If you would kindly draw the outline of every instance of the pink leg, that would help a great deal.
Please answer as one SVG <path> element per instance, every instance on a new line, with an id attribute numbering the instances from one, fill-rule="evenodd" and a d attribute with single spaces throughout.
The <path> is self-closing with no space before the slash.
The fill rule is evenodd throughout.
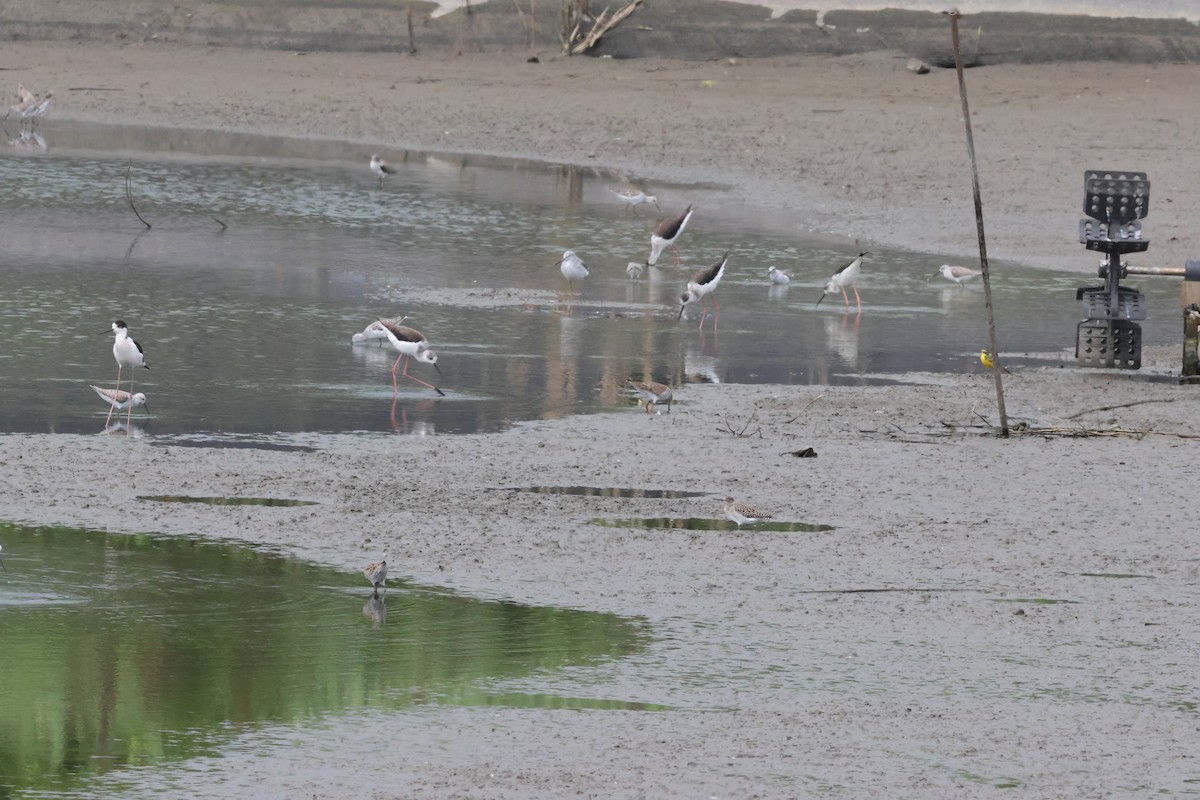
<path id="1" fill-rule="evenodd" d="M 702 316 L 700 322 L 699 329 L 702 330 L 704 322 L 708 312 L 707 303 L 705 299 L 702 299 Z"/>
<path id="2" fill-rule="evenodd" d="M 402 353 L 397 359 L 394 365 L 392 370 L 394 387 L 395 392 L 398 393 L 398 386 L 397 382 L 396 369 L 399 367 L 400 363 L 404 358 L 404 354 Z"/>
<path id="3" fill-rule="evenodd" d="M 110 409 L 107 417 L 105 425 L 107 429 L 113 411 L 116 407 L 110 404 Z M 121 373 L 121 367 L 119 364 L 118 369 L 117 387 L 118 391 L 120 387 Z"/>
<path id="4" fill-rule="evenodd" d="M 848 308 L 848 295 L 843 286 L 841 290 L 844 298 L 845 308 L 849 309 Z"/>
<path id="5" fill-rule="evenodd" d="M 856 286 L 855 285 L 854 290 L 856 297 L 856 301 L 858 306 L 858 310 L 860 313 L 862 309 L 861 302 Z"/>
<path id="6" fill-rule="evenodd" d="M 673 264 L 676 267 L 680 265 L 681 259 L 677 248 L 673 242 L 671 247 L 674 259 Z"/>
<path id="7" fill-rule="evenodd" d="M 715 308 L 714 321 L 714 332 L 719 323 L 719 301 L 714 297 L 714 304 Z"/>
<path id="8" fill-rule="evenodd" d="M 408 378 L 422 385 L 432 389 L 440 395 L 444 395 L 444 393 L 434 385 L 425 382 L 414 376 L 412 376 L 407 373 L 407 369 L 409 364 L 409 360 L 406 360 L 404 370 L 403 368 L 401 376 Z"/>

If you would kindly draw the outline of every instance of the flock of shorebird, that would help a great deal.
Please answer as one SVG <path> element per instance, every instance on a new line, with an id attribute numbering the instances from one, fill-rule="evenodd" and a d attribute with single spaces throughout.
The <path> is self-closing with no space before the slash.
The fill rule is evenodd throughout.
<path id="1" fill-rule="evenodd" d="M 424 334 L 403 324 L 407 317 L 378 319 L 352 337 L 352 344 L 384 339 L 399 354 L 392 368 L 394 390 L 398 393 L 398 378 L 407 378 L 444 395 L 440 388 L 408 373 L 409 363 L 413 360 L 432 365 L 440 374 L 437 355 Z M 141 344 L 132 338 L 124 320 L 115 320 L 107 332 L 114 335 L 113 354 L 119 368 L 115 388 L 90 387 L 110 406 L 105 429 L 114 412 L 127 410 L 127 425 L 136 406 L 148 407 L 145 393 L 133 393 L 136 369 L 149 369 Z M 660 223 L 650 235 L 650 252 L 644 263 L 630 262 L 627 271 L 631 279 L 638 279 L 646 268 L 655 266 L 664 251 L 670 247 L 676 267 L 681 261 L 676 243 L 693 217 L 694 209 L 690 204 L 683 212 Z M 716 262 L 694 273 L 680 296 L 679 319 L 690 304 L 701 304 L 700 330 L 709 312 L 706 298 L 714 293 L 725 274 L 729 255 L 727 251 Z M 863 309 L 857 285 L 865 255 L 863 251 L 832 274 L 824 286 L 817 306 L 829 295 L 842 294 L 846 310 L 850 309 L 848 290 L 854 291 L 858 313 Z M 654 412 L 659 404 L 666 404 L 668 413 L 673 400 L 672 387 L 651 380 L 637 381 L 627 380 L 631 393 L 642 402 L 647 413 Z M 40 98 L 21 87 L 18 94 L 21 101 L 8 110 L 34 123 L 47 110 L 52 94 Z M 725 497 L 724 516 L 739 527 L 772 519 L 772 515 Z M 585 262 L 572 250 L 566 250 L 557 264 L 570 289 L 589 275 Z M 639 205 L 649 204 L 659 208 L 657 197 L 639 191 L 610 189 L 634 216 Z M 387 566 L 385 554 L 383 560 L 366 566 L 362 572 L 373 587 L 376 598 L 381 587 L 386 588 Z M 941 265 L 940 275 L 959 284 L 981 274 L 977 271 L 958 266 Z M 370 160 L 370 171 L 382 181 L 396 172 L 375 153 Z M 785 286 L 791 282 L 790 274 L 771 265 L 766 275 L 772 284 Z M 714 295 L 714 329 L 719 322 L 719 304 Z M 122 389 L 122 374 L 128 368 L 129 390 Z"/>

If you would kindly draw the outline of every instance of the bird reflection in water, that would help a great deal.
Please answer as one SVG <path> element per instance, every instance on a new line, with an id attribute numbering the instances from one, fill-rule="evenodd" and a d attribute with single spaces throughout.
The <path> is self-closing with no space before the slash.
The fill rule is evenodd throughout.
<path id="1" fill-rule="evenodd" d="M 386 609 L 384 596 L 375 594 L 367 599 L 362 609 L 363 617 L 371 621 L 372 625 L 377 628 L 382 626 L 386 619 Z"/>

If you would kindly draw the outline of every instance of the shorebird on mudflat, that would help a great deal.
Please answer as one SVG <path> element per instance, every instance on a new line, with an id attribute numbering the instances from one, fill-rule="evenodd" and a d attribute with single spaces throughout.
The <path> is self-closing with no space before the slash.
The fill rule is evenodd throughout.
<path id="1" fill-rule="evenodd" d="M 355 344 L 378 340 L 386 341 L 388 337 L 384 329 L 384 324 L 401 325 L 407 319 L 407 315 L 397 318 L 388 318 L 381 321 L 375 321 L 366 326 L 363 331 L 352 336 L 352 344 Z"/>
<path id="2" fill-rule="evenodd" d="M 825 285 L 821 297 L 815 305 L 819 306 L 824 297 L 830 294 L 835 294 L 839 291 L 843 294 L 846 308 L 848 308 L 848 295 L 846 291 L 846 287 L 853 288 L 860 313 L 862 308 L 860 299 L 856 285 L 860 274 L 863 257 L 869 253 L 861 252 L 857 257 L 834 273 Z"/>
<path id="3" fill-rule="evenodd" d="M 386 590 L 387 566 L 387 554 L 385 553 L 381 561 L 369 564 L 362 569 L 362 573 L 367 580 L 372 584 L 374 590 L 372 596 L 376 597 L 381 586 Z"/>
<path id="4" fill-rule="evenodd" d="M 378 154 L 373 154 L 370 161 L 370 169 L 379 179 L 379 187 L 382 188 L 383 179 L 390 175 L 395 174 L 395 169 L 382 160 Z"/>
<path id="5" fill-rule="evenodd" d="M 651 235 L 651 250 L 650 255 L 646 263 L 649 267 L 655 265 L 665 247 L 670 246 L 674 257 L 674 264 L 679 265 L 680 259 L 675 242 L 682 233 L 693 213 L 693 208 L 690 204 L 681 215 L 677 217 L 663 221 Z"/>
<path id="6" fill-rule="evenodd" d="M 436 352 L 429 348 L 428 341 L 424 335 L 413 328 L 384 321 L 378 319 L 390 343 L 400 354 L 392 369 L 394 388 L 398 394 L 398 387 L 396 371 L 403 359 L 405 362 L 401 377 L 405 377 L 432 389 L 443 397 L 444 393 L 437 387 L 407 374 L 410 359 L 413 359 L 431 364 L 440 375 L 440 369 L 437 365 L 438 358 Z"/>
<path id="7" fill-rule="evenodd" d="M 786 286 L 790 284 L 791 276 L 786 272 L 778 269 L 774 266 L 770 266 L 767 274 L 772 284 L 782 286 Z"/>
<path id="8" fill-rule="evenodd" d="M 129 395 L 133 394 L 133 370 L 139 367 L 149 369 L 146 363 L 143 350 L 139 342 L 129 337 L 128 329 L 126 323 L 120 319 L 111 324 L 111 331 L 115 336 L 113 348 L 113 355 L 118 364 L 118 372 L 116 390 L 120 390 L 122 369 L 127 368 L 131 369 Z M 110 409 L 105 425 L 108 425 L 114 407 Z M 127 423 L 131 421 L 132 405 L 128 413 Z"/>
<path id="9" fill-rule="evenodd" d="M 659 208 L 658 201 L 656 196 L 647 194 L 639 190 L 617 190 L 609 188 L 609 191 L 625 204 L 625 209 L 624 213 L 628 214 L 631 209 L 636 216 L 636 207 L 644 203 L 649 203 Z"/>
<path id="10" fill-rule="evenodd" d="M 701 330 L 708 311 L 706 297 L 714 292 L 722 279 L 728 259 L 728 250 L 722 258 L 712 265 L 694 274 L 681 297 L 680 320 L 687 305 L 697 302 L 702 304 L 703 312 L 699 326 Z M 719 303 L 714 296 L 715 315 L 714 328 L 718 324 L 719 316 Z"/>
<path id="11" fill-rule="evenodd" d="M 944 264 L 938 269 L 941 276 L 960 285 L 966 281 L 983 274 L 979 271 L 960 266 Z"/>
<path id="12" fill-rule="evenodd" d="M 737 502 L 732 496 L 726 496 L 724 500 L 724 512 L 727 518 L 739 527 L 744 524 L 751 524 L 762 521 L 772 519 L 773 515 L 758 510 L 750 506 Z"/>
<path id="13" fill-rule="evenodd" d="M 582 281 L 590 274 L 581 258 L 572 250 L 565 250 L 558 265 L 564 278 L 568 280 L 569 290 L 574 291 L 573 285 L 575 281 Z"/>
<path id="14" fill-rule="evenodd" d="M 144 406 L 148 410 L 146 394 L 140 392 L 132 395 L 128 392 L 123 390 L 103 388 L 95 385 L 89 385 L 97 394 L 110 405 L 110 414 L 113 409 L 117 411 L 139 406 Z"/>
<path id="15" fill-rule="evenodd" d="M 657 404 L 666 402 L 668 414 L 670 411 L 670 406 L 673 400 L 672 388 L 663 384 L 652 381 L 636 382 L 632 380 L 626 380 L 634 395 L 644 401 L 646 413 L 651 413 Z"/>

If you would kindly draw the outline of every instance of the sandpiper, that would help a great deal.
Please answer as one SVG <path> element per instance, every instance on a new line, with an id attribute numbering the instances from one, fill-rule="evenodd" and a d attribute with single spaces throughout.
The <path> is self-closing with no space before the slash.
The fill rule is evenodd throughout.
<path id="1" fill-rule="evenodd" d="M 625 205 L 625 213 L 628 214 L 631 209 L 636 216 L 636 207 L 644 203 L 649 203 L 659 208 L 658 201 L 656 196 L 647 194 L 639 190 L 616 190 L 611 188 L 608 190 L 618 197 Z"/>
<path id="2" fill-rule="evenodd" d="M 744 524 L 751 524 L 766 520 L 772 519 L 773 515 L 758 510 L 742 503 L 737 502 L 732 496 L 725 497 L 724 514 L 739 527 Z"/>
<path id="3" fill-rule="evenodd" d="M 628 262 L 626 269 L 627 274 L 630 279 L 637 280 L 642 276 L 644 269 L 644 265 L 638 262 Z"/>
<path id="4" fill-rule="evenodd" d="M 944 264 L 939 267 L 940 275 L 960 285 L 964 282 L 982 274 L 980 271 L 967 268 L 961 266 Z"/>
<path id="5" fill-rule="evenodd" d="M 693 208 L 690 204 L 681 215 L 677 217 L 662 222 L 651 235 L 651 252 L 646 264 L 650 266 L 655 265 L 665 247 L 670 246 L 674 257 L 674 264 L 679 265 L 680 259 L 675 242 L 686 226 L 693 213 Z"/>
<path id="6" fill-rule="evenodd" d="M 646 414 L 655 410 L 655 406 L 660 403 L 666 403 L 668 414 L 673 398 L 672 391 L 669 386 L 653 381 L 636 382 L 632 380 L 626 380 L 634 394 L 644 401 Z"/>
<path id="7" fill-rule="evenodd" d="M 381 561 L 369 564 L 362 569 L 363 574 L 373 587 L 373 597 L 377 596 L 381 585 L 386 589 L 387 567 L 387 554 L 385 553 Z"/>
<path id="8" fill-rule="evenodd" d="M 703 311 L 700 323 L 701 330 L 708 311 L 705 297 L 714 292 L 723 277 L 729 254 L 727 250 L 722 258 L 709 267 L 694 274 L 681 298 L 680 320 L 687 305 L 697 302 L 701 302 Z M 715 315 L 714 320 L 714 329 L 719 319 L 719 304 L 714 296 Z"/>
<path id="9" fill-rule="evenodd" d="M 407 374 L 409 362 L 412 358 L 430 364 L 440 373 L 440 369 L 437 365 L 438 356 L 429 346 L 428 341 L 424 335 L 413 328 L 384 321 L 378 320 L 393 348 L 400 353 L 392 369 L 394 388 L 398 392 L 398 387 L 396 371 L 403 359 L 405 362 L 401 377 L 405 377 L 432 389 L 443 397 L 444 393 L 437 387 Z"/>
<path id="10" fill-rule="evenodd" d="M 120 411 L 130 407 L 144 406 L 148 412 L 146 395 L 140 392 L 133 394 L 123 390 L 103 388 L 95 385 L 89 385 L 103 400 L 110 404 L 110 414 L 113 409 Z"/>
<path id="11" fill-rule="evenodd" d="M 371 323 L 361 332 L 352 335 L 352 343 L 356 344 L 366 342 L 378 340 L 387 340 L 387 334 L 384 329 L 384 324 L 401 325 L 408 316 L 402 316 L 400 317 L 387 318 L 380 321 L 375 321 Z"/>
<path id="12" fill-rule="evenodd" d="M 856 284 L 860 274 L 863 257 L 869 253 L 861 252 L 857 257 L 834 273 L 824 287 L 821 298 L 817 302 L 818 307 L 824 297 L 830 294 L 836 294 L 839 290 L 843 294 L 846 308 L 848 308 L 848 295 L 845 288 L 849 287 L 854 290 L 859 312 L 862 308 Z"/>
<path id="13" fill-rule="evenodd" d="M 778 269 L 774 266 L 770 266 L 767 273 L 771 283 L 776 285 L 785 286 L 789 284 L 791 279 L 790 275 L 786 272 Z"/>
<path id="14" fill-rule="evenodd" d="M 573 250 L 565 250 L 560 260 L 559 265 L 563 277 L 568 280 L 569 290 L 573 292 L 573 285 L 576 280 L 581 281 L 589 275 L 588 271 L 585 264 Z"/>

